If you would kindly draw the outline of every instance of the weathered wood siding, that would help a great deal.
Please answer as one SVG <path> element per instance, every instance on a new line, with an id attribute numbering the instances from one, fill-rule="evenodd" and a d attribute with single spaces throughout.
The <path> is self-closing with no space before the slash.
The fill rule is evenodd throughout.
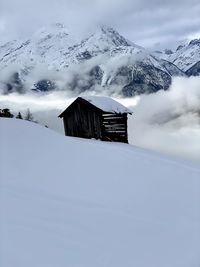
<path id="1" fill-rule="evenodd" d="M 112 141 L 128 143 L 127 124 L 127 113 L 121 114 L 111 113 L 107 113 L 103 111 L 95 106 L 80 98 L 79 98 L 71 104 L 59 117 L 63 117 L 65 133 L 68 136 L 80 137 L 85 138 L 93 138 L 100 139 L 106 141 Z"/>
<path id="2" fill-rule="evenodd" d="M 102 114 L 101 124 L 102 126 L 102 139 L 104 140 L 121 142 L 128 143 L 127 126 L 127 114 L 110 114 L 106 113 L 108 114 Z"/>
<path id="3" fill-rule="evenodd" d="M 67 136 L 71 136 L 87 138 L 93 138 L 100 139 L 102 138 L 101 129 L 101 114 L 97 111 L 95 109 L 91 109 L 90 107 L 85 104 L 80 102 L 76 102 L 70 110 L 65 114 L 63 118 L 64 122 L 65 133 Z"/>

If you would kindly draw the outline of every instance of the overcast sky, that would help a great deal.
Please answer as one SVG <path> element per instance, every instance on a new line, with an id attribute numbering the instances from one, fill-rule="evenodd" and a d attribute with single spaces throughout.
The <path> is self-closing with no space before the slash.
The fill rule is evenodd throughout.
<path id="1" fill-rule="evenodd" d="M 11 39 L 21 37 L 29 37 L 35 31 L 42 26 L 55 22 L 62 22 L 75 31 L 86 31 L 92 25 L 105 24 L 113 27 L 130 40 L 140 45 L 147 47 L 152 47 L 159 43 L 164 47 L 169 47 L 178 41 L 187 38 L 193 38 L 200 37 L 200 0 L 107 0 L 0 0 L 0 28 L 1 40 Z"/>

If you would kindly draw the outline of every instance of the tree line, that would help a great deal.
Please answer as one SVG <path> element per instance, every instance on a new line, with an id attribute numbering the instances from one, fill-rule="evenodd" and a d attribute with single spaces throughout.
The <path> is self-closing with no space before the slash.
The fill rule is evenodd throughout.
<path id="1" fill-rule="evenodd" d="M 30 111 L 28 108 L 24 116 L 24 118 L 21 113 L 22 112 L 18 112 L 18 113 L 15 117 L 14 114 L 11 113 L 10 109 L 6 108 L 4 109 L 0 109 L 0 117 L 9 118 L 14 118 L 14 117 L 18 119 L 22 119 L 30 121 L 37 122 L 34 119 L 33 115 Z"/>

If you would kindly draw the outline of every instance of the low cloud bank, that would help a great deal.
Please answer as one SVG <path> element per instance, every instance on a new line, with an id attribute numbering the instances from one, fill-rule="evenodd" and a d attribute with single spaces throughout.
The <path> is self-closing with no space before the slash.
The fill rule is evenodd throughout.
<path id="1" fill-rule="evenodd" d="M 133 115 L 129 117 L 129 142 L 138 146 L 166 153 L 188 159 L 196 161 L 200 163 L 200 77 L 192 77 L 188 78 L 174 78 L 171 86 L 168 91 L 160 91 L 154 94 L 137 96 L 133 98 L 121 98 L 115 94 L 114 97 L 120 102 L 133 110 Z M 62 121 L 57 118 L 60 112 L 68 106 L 74 99 L 66 92 L 52 92 L 48 94 L 31 93 L 23 95 L 15 93 L 4 95 L 0 95 L 0 108 L 9 107 L 11 111 L 17 113 L 19 110 L 23 115 L 28 107 L 37 121 L 59 132 L 63 133 Z M 91 92 L 99 94 L 99 90 Z"/>
<path id="2" fill-rule="evenodd" d="M 133 108 L 134 114 L 129 120 L 129 137 L 130 143 L 143 147 L 167 153 L 189 159 L 200 161 L 200 77 L 192 77 L 190 78 L 175 78 L 172 83 L 171 88 L 167 91 L 160 91 L 154 94 L 148 95 L 141 95 L 138 100 L 137 104 Z M 122 102 L 126 105 L 126 99 Z M 128 103 L 131 104 L 129 99 Z"/>
<path id="3" fill-rule="evenodd" d="M 83 62 L 79 58 L 79 64 L 71 63 L 68 67 L 66 63 L 56 62 L 52 63 L 52 66 L 48 66 L 48 64 L 40 62 L 31 62 L 30 59 L 22 59 L 24 66 L 20 68 L 17 64 L 12 63 L 0 70 L 0 94 L 15 93 L 23 93 L 27 92 L 31 93 L 34 91 L 42 92 L 59 91 L 63 91 L 68 93 L 68 96 L 74 97 L 83 92 L 89 91 L 90 94 L 94 92 L 102 94 L 119 96 L 120 94 L 123 95 L 122 88 L 130 82 L 126 76 L 118 75 L 120 69 L 126 66 L 130 67 L 144 60 L 146 56 L 146 52 L 142 51 L 142 53 L 132 55 L 122 54 L 116 52 L 115 56 L 111 58 L 107 53 L 96 56 Z M 40 60 L 35 54 L 35 61 Z M 50 60 L 47 55 L 45 60 L 49 61 Z"/>

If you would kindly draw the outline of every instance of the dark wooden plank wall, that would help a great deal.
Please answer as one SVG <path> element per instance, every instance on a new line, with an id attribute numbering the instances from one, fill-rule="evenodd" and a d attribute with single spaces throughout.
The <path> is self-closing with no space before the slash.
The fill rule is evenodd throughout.
<path id="1" fill-rule="evenodd" d="M 112 141 L 116 141 L 121 142 L 128 143 L 127 124 L 127 114 L 111 114 L 107 113 L 102 115 L 101 126 L 102 124 L 102 138 L 103 140 Z"/>
<path id="2" fill-rule="evenodd" d="M 106 113 L 82 100 L 78 100 L 72 104 L 66 111 L 63 115 L 64 126 L 65 128 L 65 133 L 67 136 L 71 136 L 87 138 L 94 138 L 103 140 L 108 141 L 114 141 L 128 143 L 127 124 L 127 113 L 122 114 Z"/>
<path id="3" fill-rule="evenodd" d="M 65 114 L 63 118 L 64 121 L 65 133 L 67 136 L 71 136 L 88 138 L 92 138 L 101 139 L 102 137 L 100 120 L 101 122 L 101 115 L 102 114 L 97 111 L 92 109 L 86 105 L 80 102 L 77 102 L 70 111 Z"/>

